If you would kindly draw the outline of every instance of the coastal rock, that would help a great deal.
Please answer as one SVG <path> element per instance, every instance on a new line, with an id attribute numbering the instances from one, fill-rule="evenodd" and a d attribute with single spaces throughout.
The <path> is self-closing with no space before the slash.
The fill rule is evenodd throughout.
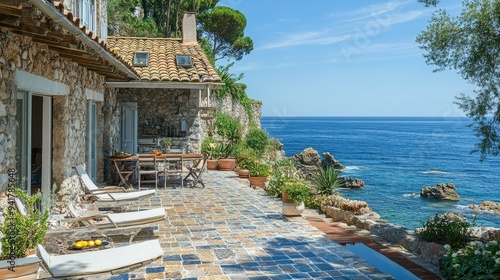
<path id="1" fill-rule="evenodd" d="M 346 167 L 344 166 L 328 152 L 325 152 L 322 154 L 323 158 L 323 159 L 321 163 L 323 169 L 328 169 L 326 168 L 332 167 L 335 169 L 343 169 Z"/>
<path id="2" fill-rule="evenodd" d="M 317 170 L 321 168 L 321 162 L 320 157 L 317 151 L 311 148 L 306 148 L 299 154 L 294 155 L 292 158 L 296 163 L 298 168 L 304 175 L 306 179 L 310 179 Z"/>
<path id="3" fill-rule="evenodd" d="M 469 205 L 469 208 L 475 210 L 489 211 L 493 211 L 496 214 L 500 214 L 500 203 L 491 201 L 485 201 L 479 205 Z"/>
<path id="4" fill-rule="evenodd" d="M 364 183 L 361 179 L 353 178 L 342 178 L 344 182 L 344 187 L 348 188 L 357 189 L 362 188 L 364 187 Z"/>
<path id="5" fill-rule="evenodd" d="M 444 183 L 439 183 L 432 187 L 428 186 L 425 186 L 427 187 L 421 189 L 420 194 L 421 197 L 428 198 L 443 200 L 458 201 L 460 198 L 456 190 L 455 184 L 451 183 L 446 184 Z"/>

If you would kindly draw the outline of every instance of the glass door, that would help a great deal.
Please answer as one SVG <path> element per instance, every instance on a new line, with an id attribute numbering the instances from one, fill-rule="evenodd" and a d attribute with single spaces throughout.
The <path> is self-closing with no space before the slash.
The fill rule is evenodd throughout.
<path id="1" fill-rule="evenodd" d="M 26 92 L 17 92 L 17 113 L 16 117 L 18 126 L 16 132 L 16 154 L 17 182 L 18 188 L 29 191 L 31 190 L 31 140 L 31 95 Z"/>
<path id="2" fill-rule="evenodd" d="M 88 105 L 87 116 L 87 130 L 88 128 L 87 135 L 87 171 L 91 179 L 95 182 L 96 180 L 97 169 L 96 166 L 97 158 L 96 160 L 97 153 L 96 155 L 97 145 L 96 135 L 97 129 L 97 104 L 93 101 L 89 101 Z"/>

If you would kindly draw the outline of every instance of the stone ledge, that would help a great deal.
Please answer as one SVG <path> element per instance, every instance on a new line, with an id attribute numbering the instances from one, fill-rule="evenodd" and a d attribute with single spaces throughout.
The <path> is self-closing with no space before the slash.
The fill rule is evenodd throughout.
<path id="1" fill-rule="evenodd" d="M 335 207 L 326 207 L 323 210 L 327 216 L 331 217 L 334 221 L 343 222 L 349 225 L 355 225 L 357 228 L 369 230 L 371 234 L 375 235 L 392 244 L 401 246 L 413 253 L 419 255 L 422 259 L 435 265 L 438 265 L 444 250 L 444 246 L 436 243 L 423 241 L 418 239 L 414 231 L 403 227 L 401 227 L 380 219 L 380 215 L 374 212 L 362 215 L 355 215 L 351 212 L 345 211 Z"/>

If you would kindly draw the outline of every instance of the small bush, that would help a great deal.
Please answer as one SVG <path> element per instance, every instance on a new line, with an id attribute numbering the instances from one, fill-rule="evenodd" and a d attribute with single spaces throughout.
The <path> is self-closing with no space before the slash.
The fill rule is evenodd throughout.
<path id="1" fill-rule="evenodd" d="M 272 176 L 267 187 L 265 189 L 268 194 L 272 196 L 278 196 L 281 192 L 280 188 L 287 182 L 294 182 L 302 180 L 301 174 L 298 170 L 295 162 L 289 159 L 284 159 L 274 163 L 272 166 Z"/>
<path id="2" fill-rule="evenodd" d="M 269 141 L 268 136 L 264 131 L 258 128 L 254 128 L 250 129 L 246 137 L 246 144 L 260 154 L 262 154 L 265 150 L 267 146 Z"/>
<path id="3" fill-rule="evenodd" d="M 340 171 L 331 167 L 326 168 L 328 169 L 319 169 L 314 175 L 313 173 L 312 181 L 316 186 L 318 188 L 318 192 L 323 195 L 330 195 L 334 193 L 336 189 L 344 185 L 342 178 L 338 178 Z"/>
<path id="4" fill-rule="evenodd" d="M 435 242 L 443 245 L 448 244 L 455 248 L 459 248 L 466 244 L 467 240 L 470 235 L 470 227 L 472 226 L 463 215 L 462 215 L 449 212 L 444 214 L 436 214 L 428 219 L 421 229 L 417 229 L 416 232 L 420 239 L 430 242 Z"/>
<path id="5" fill-rule="evenodd" d="M 444 279 L 500 279 L 500 246 L 497 241 L 492 241 L 486 244 L 479 241 L 474 241 L 467 244 L 464 248 L 458 249 L 452 249 L 450 245 L 445 245 L 445 254 L 440 262 L 440 270 Z"/>

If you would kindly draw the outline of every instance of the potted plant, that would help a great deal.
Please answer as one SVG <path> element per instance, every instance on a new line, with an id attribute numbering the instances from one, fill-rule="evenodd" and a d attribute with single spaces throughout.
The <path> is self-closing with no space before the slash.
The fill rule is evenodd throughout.
<path id="1" fill-rule="evenodd" d="M 267 164 L 256 161 L 252 161 L 249 165 L 248 167 L 250 175 L 249 177 L 250 185 L 252 188 L 259 187 L 264 188 L 269 176 L 271 175 L 271 167 Z"/>
<path id="2" fill-rule="evenodd" d="M 296 216 L 301 215 L 305 207 L 304 202 L 307 202 L 310 198 L 309 189 L 305 182 L 297 181 L 295 182 L 289 182 L 284 184 L 281 188 L 283 205 L 282 210 L 285 216 Z"/>
<path id="3" fill-rule="evenodd" d="M 219 149 L 218 145 L 215 140 L 211 137 L 208 137 L 203 140 L 202 145 L 201 152 L 208 155 L 207 164 L 207 169 L 210 170 L 215 170 L 217 167 L 217 162 L 219 154 Z"/>
<path id="4" fill-rule="evenodd" d="M 231 171 L 235 169 L 236 165 L 236 161 L 235 157 L 237 148 L 236 148 L 241 139 L 241 125 L 238 118 L 232 117 L 230 115 L 222 114 L 217 114 L 217 119 L 215 125 L 217 130 L 217 134 L 221 137 L 220 146 L 221 155 L 218 162 L 219 169 L 223 171 Z"/>
<path id="5" fill-rule="evenodd" d="M 35 257 L 26 257 L 34 254 L 37 244 L 44 244 L 45 237 L 48 227 L 48 222 L 49 214 L 48 210 L 41 212 L 37 207 L 38 201 L 42 199 L 40 193 L 33 196 L 29 196 L 19 189 L 14 187 L 15 194 L 24 204 L 26 213 L 21 213 L 16 209 L 15 205 L 9 202 L 9 206 L 5 208 L 5 222 L 0 225 L 0 231 L 3 235 L 2 240 L 2 253 L 1 257 L 3 261 L 0 261 L 0 279 L 14 279 L 18 278 L 27 279 L 35 279 L 39 266 L 39 259 Z M 16 266 L 12 269 L 12 265 Z"/>
<path id="6" fill-rule="evenodd" d="M 164 146 L 166 150 L 166 154 L 169 154 L 170 152 L 170 147 L 172 144 L 172 142 L 168 140 L 163 140 L 162 144 L 163 148 Z"/>

